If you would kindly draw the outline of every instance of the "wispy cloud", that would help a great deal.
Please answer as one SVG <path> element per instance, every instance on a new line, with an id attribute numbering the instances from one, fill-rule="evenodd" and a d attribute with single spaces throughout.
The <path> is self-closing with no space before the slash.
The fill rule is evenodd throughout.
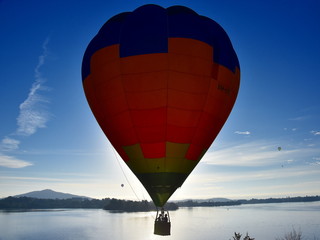
<path id="1" fill-rule="evenodd" d="M 287 129 L 289 128 L 284 128 L 285 131 L 289 131 L 287 130 L 291 131 L 290 130 L 294 132 L 298 130 L 297 128 L 293 128 Z"/>
<path id="2" fill-rule="evenodd" d="M 320 157 L 313 157 L 311 161 L 308 163 L 311 165 L 316 165 L 316 166 L 320 165 Z"/>
<path id="3" fill-rule="evenodd" d="M 19 140 L 14 139 L 12 138 L 6 137 L 4 138 L 3 138 L 0 144 L 0 151 L 11 151 L 17 149 L 18 149 L 20 142 Z"/>
<path id="4" fill-rule="evenodd" d="M 249 182 L 253 180 L 259 181 L 266 180 L 282 180 L 290 178 L 300 178 L 310 176 L 318 176 L 320 169 L 312 168 L 310 165 L 302 166 L 295 166 L 288 168 L 282 168 L 262 169 L 258 171 L 216 171 L 215 174 L 209 173 L 197 173 L 202 176 L 201 178 L 194 176 L 196 179 L 198 185 L 207 183 L 214 183 L 214 184 L 222 182 L 227 183 L 227 182 L 234 183 L 245 182 Z"/>
<path id="5" fill-rule="evenodd" d="M 316 156 L 320 156 L 320 149 L 307 147 L 295 149 L 284 149 L 283 147 L 281 151 L 278 150 L 279 145 L 276 143 L 265 141 L 257 141 L 253 142 L 250 142 L 228 147 L 223 149 L 207 152 L 204 157 L 201 161 L 207 164 L 219 165 L 226 166 L 241 166 L 254 167 L 271 166 L 275 164 L 292 163 L 302 163 Z"/>
<path id="6" fill-rule="evenodd" d="M 35 73 L 35 80 L 29 92 L 27 99 L 22 103 L 21 103 L 19 107 L 20 111 L 17 121 L 18 129 L 17 127 L 16 134 L 19 135 L 30 136 L 36 132 L 38 128 L 42 128 L 46 127 L 46 124 L 49 119 L 50 115 L 46 109 L 46 106 L 49 102 L 47 98 L 40 94 L 40 91 L 48 90 L 48 88 L 44 86 L 46 79 L 41 75 L 40 69 L 44 64 L 46 58 L 48 54 L 47 46 L 49 39 L 46 39 L 42 46 L 43 50 L 43 54 L 39 56 L 39 60 L 37 65 L 34 71 Z"/>
<path id="7" fill-rule="evenodd" d="M 301 192 L 304 194 L 310 194 L 317 191 L 317 187 L 320 183 L 319 177 L 320 171 L 319 165 L 316 163 L 313 165 L 308 164 L 302 165 L 277 165 L 265 167 L 246 168 L 238 165 L 225 167 L 214 165 L 209 166 L 201 161 L 199 165 L 191 175 L 187 178 L 186 182 L 182 187 L 182 193 L 191 195 L 208 193 L 205 197 L 219 196 L 219 197 L 223 196 L 227 197 L 234 196 L 238 198 L 243 195 L 245 199 L 251 197 L 274 196 L 288 194 L 287 196 L 298 194 L 294 192 Z M 207 171 L 209 167 L 211 171 Z"/>
<path id="8" fill-rule="evenodd" d="M 29 91 L 27 98 L 20 104 L 19 109 L 19 114 L 17 118 L 17 127 L 15 131 L 9 136 L 15 136 L 14 138 L 6 136 L 0 141 L 0 166 L 10 168 L 21 168 L 33 165 L 32 163 L 22 160 L 16 158 L 8 155 L 7 153 L 14 150 L 18 149 L 20 144 L 20 140 L 15 139 L 20 136 L 29 136 L 35 133 L 40 128 L 46 127 L 46 123 L 50 118 L 50 114 L 47 110 L 47 105 L 49 101 L 46 97 L 39 93 L 42 91 L 47 91 L 48 89 L 44 84 L 46 80 L 42 75 L 40 69 L 45 63 L 46 58 L 48 54 L 47 46 L 49 41 L 48 37 L 44 42 L 42 46 L 43 53 L 39 57 L 38 62 L 34 70 L 34 81 Z M 1 152 L 7 152 L 6 154 L 2 154 Z"/>
<path id="9" fill-rule="evenodd" d="M 204 156 L 203 162 L 210 164 L 218 165 L 241 166 L 259 166 L 272 163 L 269 161 L 275 161 L 276 155 L 280 156 L 276 146 L 273 145 L 271 146 L 261 142 L 249 142 L 251 143 L 246 143 L 238 145 L 215 151 L 209 152 Z"/>
<path id="10" fill-rule="evenodd" d="M 22 160 L 9 156 L 4 155 L 0 154 L 0 167 L 15 168 L 21 168 L 33 165 L 32 163 Z"/>
<path id="11" fill-rule="evenodd" d="M 233 133 L 241 135 L 249 135 L 252 133 L 248 131 L 236 131 Z"/>
<path id="12" fill-rule="evenodd" d="M 319 135 L 320 135 L 320 131 L 316 131 L 314 130 L 310 132 L 312 133 L 310 134 L 316 135 L 314 136 Z"/>
<path id="13" fill-rule="evenodd" d="M 59 182 L 63 182 L 67 180 L 58 178 L 42 177 L 28 177 L 12 176 L 0 176 L 0 179 L 4 181 L 5 180 L 10 180 L 27 181 L 39 181 L 43 182 L 46 181 Z"/>
<path id="14" fill-rule="evenodd" d="M 306 120 L 310 118 L 310 116 L 299 116 L 297 117 L 288 119 L 291 121 L 302 121 Z"/>

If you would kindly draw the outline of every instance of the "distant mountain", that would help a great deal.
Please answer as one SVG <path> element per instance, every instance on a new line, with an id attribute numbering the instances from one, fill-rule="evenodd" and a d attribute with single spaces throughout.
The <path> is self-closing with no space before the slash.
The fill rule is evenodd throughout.
<path id="1" fill-rule="evenodd" d="M 30 192 L 18 195 L 13 196 L 16 197 L 26 197 L 42 199 L 65 199 L 76 198 L 80 198 L 91 199 L 88 197 L 75 195 L 67 193 L 58 192 L 48 189 L 44 189 L 46 190 L 36 191 Z"/>
<path id="2" fill-rule="evenodd" d="M 212 198 L 208 199 L 199 199 L 194 201 L 203 202 L 228 202 L 233 201 L 233 200 L 225 198 Z"/>
<path id="3" fill-rule="evenodd" d="M 233 200 L 225 198 L 211 198 L 209 199 L 193 199 L 177 200 L 173 202 L 177 202 L 192 201 L 200 203 L 205 202 L 228 202 L 233 201 Z"/>

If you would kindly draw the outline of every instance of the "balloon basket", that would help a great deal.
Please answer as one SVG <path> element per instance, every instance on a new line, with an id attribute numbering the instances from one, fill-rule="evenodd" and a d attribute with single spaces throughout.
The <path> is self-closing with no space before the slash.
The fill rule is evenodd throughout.
<path id="1" fill-rule="evenodd" d="M 167 211 L 165 212 L 162 208 L 160 215 L 158 210 L 157 209 L 157 214 L 156 219 L 154 225 L 154 234 L 157 235 L 166 236 L 170 235 L 171 229 L 171 224 L 169 214 L 169 212 Z"/>

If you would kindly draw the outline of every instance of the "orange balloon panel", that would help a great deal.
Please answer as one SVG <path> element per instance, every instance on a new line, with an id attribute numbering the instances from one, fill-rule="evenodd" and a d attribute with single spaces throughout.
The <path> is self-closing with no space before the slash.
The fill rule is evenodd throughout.
<path id="1" fill-rule="evenodd" d="M 180 165 L 179 159 L 193 162 L 184 167 L 174 170 L 179 173 L 188 174 L 210 146 L 222 127 L 230 112 L 236 98 L 239 85 L 239 71 L 233 72 L 223 66 L 219 66 L 217 76 L 212 75 L 214 64 L 211 57 L 208 53 L 211 46 L 197 40 L 180 38 L 171 38 L 169 42 L 169 53 L 141 55 L 119 58 L 119 47 L 115 45 L 101 49 L 92 56 L 91 65 L 92 73 L 84 82 L 84 87 L 90 106 L 94 109 L 94 113 L 101 127 L 121 156 L 131 166 L 130 160 L 136 157 L 123 149 L 135 146 L 141 151 L 141 157 L 153 164 L 154 159 L 163 159 L 166 165 Z M 177 144 L 176 148 L 184 148 L 177 160 L 168 158 L 167 144 Z M 136 174 L 152 172 L 154 170 L 139 166 L 134 168 Z M 167 168 L 164 166 L 163 172 L 168 172 Z"/>

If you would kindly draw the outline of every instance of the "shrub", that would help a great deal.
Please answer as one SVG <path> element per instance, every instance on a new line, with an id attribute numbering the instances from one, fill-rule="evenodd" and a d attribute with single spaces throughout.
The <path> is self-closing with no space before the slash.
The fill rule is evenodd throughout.
<path id="1" fill-rule="evenodd" d="M 241 240 L 241 236 L 243 236 L 239 233 L 236 233 L 235 231 L 233 238 L 235 240 Z M 248 234 L 248 232 L 245 237 L 244 236 L 243 240 L 255 240 L 255 238 L 251 238 Z"/>
<path id="2" fill-rule="evenodd" d="M 284 237 L 280 238 L 276 238 L 276 240 L 302 240 L 302 235 L 301 231 L 297 232 L 296 231 L 294 228 L 291 232 L 285 234 Z"/>

